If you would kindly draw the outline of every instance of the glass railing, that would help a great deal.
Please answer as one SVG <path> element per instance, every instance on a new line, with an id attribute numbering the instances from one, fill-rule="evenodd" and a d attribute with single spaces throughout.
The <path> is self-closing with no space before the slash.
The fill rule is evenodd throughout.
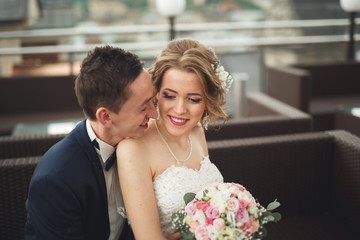
<path id="1" fill-rule="evenodd" d="M 251 22 L 228 22 L 208 23 L 174 24 L 178 38 L 190 37 L 198 40 L 205 44 L 214 48 L 217 53 L 221 54 L 258 51 L 262 58 L 259 64 L 267 65 L 286 64 L 308 61 L 329 60 L 333 59 L 340 60 L 345 58 L 346 46 L 349 40 L 348 31 L 349 19 L 326 19 L 322 20 L 298 20 Z M 166 44 L 168 40 L 169 25 L 165 24 L 158 25 L 97 26 L 87 26 L 70 28 L 50 29 L 39 29 L 16 31 L 2 31 L 0 35 L 0 59 L 10 56 L 39 56 L 49 54 L 58 54 L 58 62 L 68 62 L 72 68 L 74 62 L 81 60 L 87 52 L 97 46 L 107 44 L 120 47 L 134 52 L 143 58 L 148 59 L 154 58 Z M 356 45 L 360 38 L 360 34 L 355 34 Z M 356 19 L 356 23 L 360 24 L 360 19 Z M 51 45 L 45 44 L 51 41 Z"/>

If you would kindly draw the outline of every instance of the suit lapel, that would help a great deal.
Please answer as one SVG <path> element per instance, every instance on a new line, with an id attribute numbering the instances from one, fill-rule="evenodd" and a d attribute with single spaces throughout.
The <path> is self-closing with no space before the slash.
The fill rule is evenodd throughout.
<path id="1" fill-rule="evenodd" d="M 86 119 L 81 122 L 78 125 L 75 129 L 75 134 L 79 144 L 85 153 L 87 155 L 88 159 L 93 167 L 94 174 L 97 180 L 102 196 L 104 200 L 104 204 L 106 205 L 106 209 L 108 208 L 106 184 L 102 166 L 100 162 L 99 158 L 93 146 L 87 133 L 86 126 Z"/>

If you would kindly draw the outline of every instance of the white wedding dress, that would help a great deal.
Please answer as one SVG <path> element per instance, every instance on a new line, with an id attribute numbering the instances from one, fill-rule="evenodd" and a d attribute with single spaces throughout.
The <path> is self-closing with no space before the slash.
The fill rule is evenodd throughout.
<path id="1" fill-rule="evenodd" d="M 223 177 L 218 169 L 210 160 L 208 156 L 205 156 L 201 162 L 201 166 L 199 170 L 189 168 L 182 166 L 177 166 L 173 165 L 168 168 L 154 180 L 153 184 L 159 212 L 161 228 L 163 233 L 166 237 L 176 231 L 172 228 L 171 217 L 173 213 L 184 208 L 185 204 L 183 197 L 186 193 L 190 192 L 197 193 L 204 187 L 214 182 L 223 182 Z"/>

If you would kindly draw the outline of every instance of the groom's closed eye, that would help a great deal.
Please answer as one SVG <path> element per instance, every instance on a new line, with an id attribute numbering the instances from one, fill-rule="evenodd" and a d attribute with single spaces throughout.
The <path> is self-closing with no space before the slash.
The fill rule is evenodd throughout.
<path id="1" fill-rule="evenodd" d="M 148 105 L 151 104 L 149 100 L 141 110 L 141 112 L 145 112 L 148 108 Z"/>

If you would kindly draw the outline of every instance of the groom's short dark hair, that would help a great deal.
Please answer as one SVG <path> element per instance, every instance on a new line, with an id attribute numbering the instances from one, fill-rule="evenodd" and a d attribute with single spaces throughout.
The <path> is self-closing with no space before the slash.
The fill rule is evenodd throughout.
<path id="1" fill-rule="evenodd" d="M 96 118 L 95 114 L 98 107 L 105 107 L 114 112 L 118 113 L 131 94 L 129 90 L 129 85 L 139 76 L 143 69 L 144 64 L 137 55 L 123 49 L 110 46 L 106 46 L 102 47 L 97 47 L 88 53 L 87 57 L 82 61 L 80 72 L 75 80 L 75 91 L 79 104 L 88 118 L 95 120 Z"/>

